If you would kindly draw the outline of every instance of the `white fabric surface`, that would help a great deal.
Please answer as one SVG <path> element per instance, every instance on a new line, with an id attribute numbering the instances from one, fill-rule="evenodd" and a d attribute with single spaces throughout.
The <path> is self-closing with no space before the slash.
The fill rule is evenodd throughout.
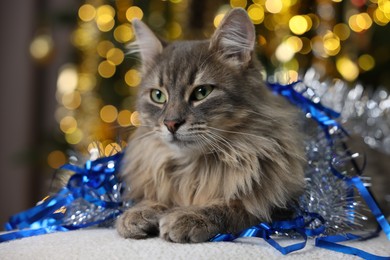
<path id="1" fill-rule="evenodd" d="M 239 242 L 212 242 L 197 244 L 179 244 L 167 242 L 159 238 L 140 240 L 124 239 L 118 236 L 114 229 L 88 229 L 66 232 L 62 232 L 21 239 L 3 243 L 0 244 L 0 260 L 21 260 L 26 259 L 30 260 L 61 259 L 105 259 L 103 260 L 128 259 L 232 259 L 236 260 L 249 259 L 360 259 L 357 257 L 314 247 L 314 239 L 308 240 L 307 245 L 304 249 L 284 256 L 279 252 L 261 239 L 255 238 L 243 239 Z M 382 232 L 380 237 L 362 242 L 352 242 L 346 243 L 369 252 L 384 256 L 390 256 L 390 242 Z"/>

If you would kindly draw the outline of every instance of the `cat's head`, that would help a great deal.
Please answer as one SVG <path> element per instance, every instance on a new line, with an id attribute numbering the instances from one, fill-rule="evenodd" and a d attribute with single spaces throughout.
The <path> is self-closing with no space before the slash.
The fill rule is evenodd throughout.
<path id="1" fill-rule="evenodd" d="M 213 149 L 219 149 L 218 146 L 225 146 L 224 139 L 228 135 L 240 131 L 250 123 L 256 109 L 264 96 L 260 71 L 260 66 L 254 55 L 255 39 L 255 29 L 244 9 L 233 9 L 226 16 L 214 33 L 210 40 L 173 42 L 167 45 L 159 40 L 145 24 L 138 20 L 133 21 L 137 47 L 142 59 L 142 81 L 139 92 L 138 107 L 142 124 L 150 128 L 166 142 L 180 148 L 195 148 L 203 149 L 211 145 Z"/>

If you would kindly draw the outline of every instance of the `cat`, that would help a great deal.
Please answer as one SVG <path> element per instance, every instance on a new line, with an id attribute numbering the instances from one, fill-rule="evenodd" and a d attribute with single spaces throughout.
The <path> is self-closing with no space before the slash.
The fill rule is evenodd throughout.
<path id="1" fill-rule="evenodd" d="M 270 221 L 274 212 L 285 208 L 303 192 L 305 159 L 302 137 L 295 117 L 296 111 L 282 98 L 275 95 L 266 87 L 261 75 L 261 65 L 255 54 L 255 29 L 245 10 L 240 8 L 230 10 L 209 40 L 189 41 L 179 41 L 167 44 L 159 40 L 143 22 L 134 19 L 133 25 L 142 62 L 142 78 L 137 103 L 141 124 L 130 138 L 121 169 L 123 179 L 129 187 L 127 197 L 137 203 L 119 217 L 116 223 L 117 231 L 122 237 L 140 239 L 157 236 L 169 241 L 183 243 L 194 243 L 207 241 L 218 233 L 236 233 L 245 228 L 263 221 Z"/>

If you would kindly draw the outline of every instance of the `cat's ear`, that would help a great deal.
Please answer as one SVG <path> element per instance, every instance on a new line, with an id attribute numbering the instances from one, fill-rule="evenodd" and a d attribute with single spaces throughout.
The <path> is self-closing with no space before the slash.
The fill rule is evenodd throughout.
<path id="1" fill-rule="evenodd" d="M 131 53 L 139 52 L 141 56 L 142 62 L 142 68 L 145 73 L 146 68 L 152 65 L 155 59 L 163 50 L 163 44 L 154 34 L 149 28 L 148 26 L 141 21 L 137 19 L 133 19 L 132 22 L 136 38 L 136 41 L 130 44 L 129 48 Z"/>
<path id="2" fill-rule="evenodd" d="M 216 52 L 220 57 L 223 60 L 234 66 L 247 66 L 250 62 L 255 43 L 255 28 L 245 10 L 241 8 L 237 8 L 232 10 L 226 15 L 212 36 L 210 44 L 210 50 Z"/>

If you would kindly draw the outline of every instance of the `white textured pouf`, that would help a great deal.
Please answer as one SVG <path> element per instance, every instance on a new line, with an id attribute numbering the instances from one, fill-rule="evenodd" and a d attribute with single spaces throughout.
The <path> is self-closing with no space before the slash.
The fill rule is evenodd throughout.
<path id="1" fill-rule="evenodd" d="M 314 239 L 309 239 L 306 247 L 302 250 L 284 256 L 261 239 L 256 238 L 244 239 L 239 242 L 211 242 L 199 244 L 179 244 L 167 242 L 159 238 L 140 240 L 124 239 L 118 236 L 114 229 L 89 229 L 55 233 L 6 242 L 0 244 L 0 259 L 4 260 L 8 259 L 12 260 L 25 259 L 31 260 L 58 259 L 125 259 L 232 259 L 236 260 L 241 259 L 360 259 L 357 257 L 314 247 Z M 390 256 L 390 242 L 382 232 L 379 237 L 363 242 L 353 242 L 345 243 L 366 251 L 372 253 L 383 256 Z"/>

